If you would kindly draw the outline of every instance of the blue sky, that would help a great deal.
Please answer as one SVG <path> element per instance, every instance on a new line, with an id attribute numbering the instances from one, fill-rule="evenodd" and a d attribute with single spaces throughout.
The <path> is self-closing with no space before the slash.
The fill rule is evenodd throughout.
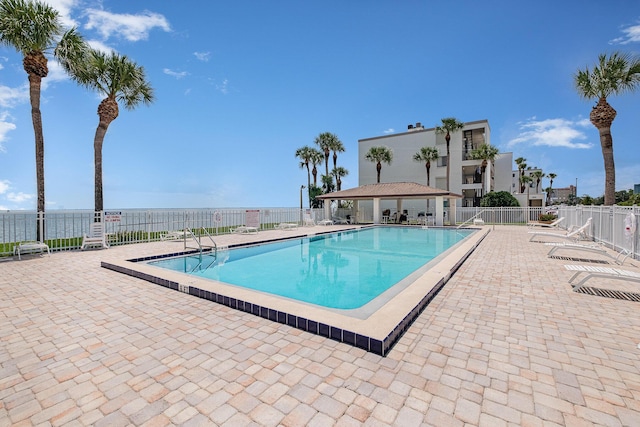
<path id="1" fill-rule="evenodd" d="M 295 149 L 312 144 L 319 132 L 335 132 L 346 147 L 337 162 L 351 172 L 343 181 L 343 189 L 358 186 L 357 140 L 406 130 L 407 124 L 419 122 L 430 128 L 451 115 L 462 121 L 489 120 L 493 145 L 557 176 L 554 188 L 578 183 L 578 195 L 602 196 L 604 187 L 603 161 L 597 129 L 587 120 L 594 101 L 581 100 L 574 88 L 573 76 L 577 70 L 595 64 L 598 54 L 615 52 L 640 53 L 640 2 L 634 0 L 502 1 L 288 1 L 104 0 L 100 1 L 48 0 L 61 14 L 66 25 L 75 25 L 94 47 L 123 53 L 145 68 L 157 101 L 132 111 L 121 108 L 119 117 L 110 125 L 103 148 L 104 209 L 130 208 L 267 207 L 297 207 L 300 185 L 306 184 L 306 171 L 298 168 Z M 70 82 L 54 61 L 49 61 L 50 75 L 43 81 L 42 108 L 45 142 L 46 209 L 93 209 L 93 143 L 100 97 Z M 20 55 L 9 47 L 0 47 L 0 209 L 36 209 L 34 141 L 27 82 Z M 618 115 L 612 126 L 618 191 L 640 183 L 640 92 L 608 98 Z"/>

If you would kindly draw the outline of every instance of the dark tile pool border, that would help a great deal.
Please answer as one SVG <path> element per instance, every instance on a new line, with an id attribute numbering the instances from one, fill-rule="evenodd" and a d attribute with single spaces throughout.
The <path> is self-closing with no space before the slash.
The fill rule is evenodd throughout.
<path id="1" fill-rule="evenodd" d="M 103 261 L 101 263 L 101 267 L 137 278 L 174 290 L 186 293 L 193 296 L 220 304 L 237 310 L 321 336 L 359 348 L 383 357 L 387 356 L 389 352 L 404 333 L 428 305 L 486 236 L 485 233 L 461 258 L 453 267 L 414 307 L 385 338 L 381 340 L 323 323 L 238 299 L 230 296 L 216 293 L 162 278 L 118 265 Z M 199 251 L 187 251 L 127 260 L 131 262 L 139 262 L 194 253 Z M 228 247 L 246 246 L 245 243 Z M 267 243 L 272 241 L 263 241 L 262 243 Z M 283 239 L 272 239 L 274 241 Z"/>

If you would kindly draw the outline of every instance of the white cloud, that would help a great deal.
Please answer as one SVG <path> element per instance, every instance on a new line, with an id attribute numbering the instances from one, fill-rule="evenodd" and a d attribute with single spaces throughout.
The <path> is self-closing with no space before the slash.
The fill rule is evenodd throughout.
<path id="1" fill-rule="evenodd" d="M 79 26 L 78 22 L 71 18 L 71 10 L 79 6 L 80 0 L 44 0 L 43 2 L 47 4 L 59 12 L 61 21 L 63 25 L 69 28 Z"/>
<path id="2" fill-rule="evenodd" d="M 6 180 L 0 180 L 0 195 L 5 193 L 11 188 L 10 181 Z"/>
<path id="3" fill-rule="evenodd" d="M 594 143 L 577 142 L 588 139 L 581 129 L 590 126 L 589 120 L 583 119 L 576 121 L 572 121 L 564 119 L 550 119 L 537 121 L 534 117 L 527 121 L 519 123 L 520 133 L 517 137 L 509 141 L 507 146 L 512 147 L 519 144 L 525 144 L 533 146 L 565 147 L 575 149 L 589 149 L 593 147 Z"/>
<path id="4" fill-rule="evenodd" d="M 228 79 L 224 79 L 221 85 L 216 85 L 216 89 L 222 93 L 225 94 L 229 93 L 228 92 Z"/>
<path id="5" fill-rule="evenodd" d="M 0 85 L 0 107 L 8 108 L 12 108 L 18 104 L 30 101 L 29 100 L 29 91 L 28 82 L 19 87 L 13 88 L 6 86 Z"/>
<path id="6" fill-rule="evenodd" d="M 33 199 L 34 199 L 34 195 L 20 192 L 16 193 L 12 192 L 8 192 L 10 193 L 7 193 L 7 199 L 12 202 L 17 203 L 21 203 L 29 201 Z"/>
<path id="7" fill-rule="evenodd" d="M 130 41 L 146 40 L 151 30 L 157 27 L 167 32 L 171 31 L 170 25 L 163 15 L 147 11 L 137 15 L 127 14 L 116 14 L 101 10 L 95 9 L 87 9 L 88 22 L 84 26 L 85 29 L 95 29 L 105 40 L 114 35 L 120 36 Z"/>
<path id="8" fill-rule="evenodd" d="M 204 62 L 208 62 L 210 58 L 211 53 L 209 52 L 194 52 L 194 57 L 195 55 L 197 59 Z"/>
<path id="9" fill-rule="evenodd" d="M 188 73 L 183 71 L 181 72 L 179 72 L 173 71 L 167 68 L 164 68 L 163 71 L 166 74 L 176 78 L 176 79 L 180 79 L 188 75 Z"/>
<path id="10" fill-rule="evenodd" d="M 87 44 L 93 49 L 98 51 L 103 52 L 108 54 L 115 51 L 115 49 L 107 45 L 101 41 L 95 40 L 87 40 Z"/>
<path id="11" fill-rule="evenodd" d="M 16 130 L 16 125 L 8 121 L 12 118 L 7 111 L 2 111 L 0 114 L 0 152 L 5 152 L 6 150 L 3 143 L 7 139 L 6 135 L 11 131 Z"/>
<path id="12" fill-rule="evenodd" d="M 384 129 L 383 134 L 391 134 L 395 132 L 395 129 L 393 128 L 389 128 L 385 130 Z"/>
<path id="13" fill-rule="evenodd" d="M 637 25 L 632 25 L 628 27 L 621 30 L 624 36 L 613 39 L 608 43 L 612 44 L 623 44 L 621 45 L 628 44 L 634 42 L 640 42 L 640 24 L 635 24 Z"/>

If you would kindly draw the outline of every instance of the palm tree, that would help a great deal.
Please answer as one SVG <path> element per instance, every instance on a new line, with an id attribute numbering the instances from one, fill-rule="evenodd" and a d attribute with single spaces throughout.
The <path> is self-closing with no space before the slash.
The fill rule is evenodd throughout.
<path id="1" fill-rule="evenodd" d="M 44 140 L 40 104 L 41 82 L 48 74 L 48 61 L 44 53 L 53 51 L 53 55 L 70 69 L 75 67 L 78 63 L 77 59 L 83 56 L 86 46 L 80 36 L 74 28 L 65 32 L 57 11 L 47 4 L 29 0 L 0 0 L 0 45 L 11 46 L 23 55 L 23 67 L 28 75 L 32 121 L 35 135 L 36 177 L 37 185 L 37 212 L 45 212 L 44 163 Z M 38 240 L 40 240 L 40 229 L 38 229 Z"/>
<path id="2" fill-rule="evenodd" d="M 515 163 L 517 164 L 519 172 L 520 193 L 524 193 L 524 185 L 522 179 L 524 175 L 524 171 L 527 167 L 526 163 L 526 159 L 522 157 L 518 157 L 520 158 L 515 159 Z"/>
<path id="3" fill-rule="evenodd" d="M 439 156 L 438 151 L 435 147 L 421 147 L 419 152 L 414 154 L 413 159 L 415 161 L 421 162 L 425 162 L 427 181 L 427 186 L 431 185 L 430 184 L 430 172 L 431 162 L 437 160 Z"/>
<path id="4" fill-rule="evenodd" d="M 471 155 L 472 159 L 478 160 L 482 160 L 481 166 L 482 186 L 482 194 L 484 197 L 485 185 L 485 176 L 486 168 L 489 162 L 493 165 L 494 162 L 499 153 L 499 149 L 496 147 L 486 143 L 482 143 L 477 149 L 472 150 Z"/>
<path id="5" fill-rule="evenodd" d="M 605 184 L 604 205 L 611 205 L 615 204 L 615 170 L 613 150 L 613 140 L 611 134 L 611 126 L 617 114 L 616 110 L 607 103 L 607 97 L 630 91 L 635 91 L 640 83 L 640 57 L 635 57 L 619 52 L 614 52 L 608 58 L 606 54 L 599 55 L 597 64 L 590 70 L 588 66 L 583 70 L 579 70 L 574 76 L 574 81 L 579 95 L 588 100 L 596 98 L 598 102 L 592 109 L 590 116 L 591 123 L 597 128 L 599 132 L 605 172 Z"/>
<path id="6" fill-rule="evenodd" d="M 313 185 L 317 187 L 317 166 L 321 163 L 324 158 L 324 154 L 321 152 L 315 149 L 313 149 L 311 153 L 310 159 L 310 163 L 311 163 L 313 167 L 312 166 Z"/>
<path id="7" fill-rule="evenodd" d="M 446 148 L 447 157 L 446 174 L 447 179 L 446 180 L 447 184 L 446 186 L 446 190 L 449 190 L 450 174 L 450 165 L 451 161 L 450 156 L 450 134 L 454 132 L 458 131 L 464 128 L 465 124 L 452 117 L 441 119 L 441 125 L 435 127 L 435 133 L 445 134 Z"/>
<path id="8" fill-rule="evenodd" d="M 321 175 L 321 179 L 325 193 L 328 193 L 333 191 L 334 187 L 333 176 L 331 175 Z"/>
<path id="9" fill-rule="evenodd" d="M 548 173 L 547 176 L 550 179 L 549 190 L 547 193 L 548 197 L 546 198 L 548 199 L 547 204 L 550 204 L 551 200 L 552 189 L 553 181 L 557 176 L 555 173 Z"/>
<path id="10" fill-rule="evenodd" d="M 341 179 L 349 174 L 349 172 L 346 168 L 342 167 L 335 167 L 332 171 L 332 175 L 336 178 L 336 189 L 337 191 L 341 191 L 341 185 L 342 181 Z"/>
<path id="11" fill-rule="evenodd" d="M 81 85 L 96 91 L 102 95 L 106 96 L 99 105 L 97 110 L 99 121 L 94 138 L 95 193 L 95 212 L 103 211 L 102 160 L 102 149 L 104 138 L 110 124 L 118 117 L 119 111 L 118 102 L 122 102 L 126 109 L 132 110 L 140 104 L 147 105 L 154 101 L 153 90 L 145 75 L 143 67 L 139 66 L 127 57 L 114 52 L 106 53 L 91 48 L 86 57 L 84 66 L 77 70 L 69 70 L 73 79 Z"/>
<path id="12" fill-rule="evenodd" d="M 307 188 L 309 188 L 311 183 L 310 178 L 310 168 L 309 166 L 312 155 L 312 150 L 315 150 L 308 146 L 303 146 L 305 147 L 298 148 L 295 153 L 295 157 L 300 159 L 300 163 L 299 165 L 301 169 L 306 167 L 308 177 L 308 181 Z"/>
<path id="13" fill-rule="evenodd" d="M 536 193 L 540 192 L 539 191 L 540 182 L 545 175 L 541 170 L 534 170 L 536 171 L 532 172 L 530 176 L 532 177 L 532 179 L 536 181 Z"/>
<path id="14" fill-rule="evenodd" d="M 520 176 L 520 182 L 523 189 L 526 185 L 527 193 L 527 206 L 531 205 L 530 204 L 529 199 L 529 190 L 530 188 L 529 183 L 533 181 L 532 177 L 524 174 Z"/>
<path id="15" fill-rule="evenodd" d="M 365 159 L 372 162 L 376 162 L 377 178 L 377 183 L 380 183 L 380 176 L 383 162 L 389 165 L 391 164 L 393 156 L 392 150 L 387 147 L 383 146 L 373 146 L 369 150 L 365 155 Z"/>
<path id="16" fill-rule="evenodd" d="M 335 137 L 331 139 L 330 148 L 333 153 L 333 166 L 335 170 L 337 166 L 337 153 L 339 152 L 341 153 L 345 151 L 344 145 L 343 144 L 337 136 L 338 135 L 332 135 Z"/>
<path id="17" fill-rule="evenodd" d="M 335 141 L 339 141 L 336 135 L 329 132 L 325 132 L 320 134 L 314 141 L 320 149 L 324 154 L 326 172 L 325 176 L 329 176 L 329 172 L 328 165 L 330 153 L 333 147 L 337 145 Z"/>

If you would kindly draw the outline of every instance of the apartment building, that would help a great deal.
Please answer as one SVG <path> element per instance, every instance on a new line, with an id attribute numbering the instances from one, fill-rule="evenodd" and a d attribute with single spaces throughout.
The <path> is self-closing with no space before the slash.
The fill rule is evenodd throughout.
<path id="1" fill-rule="evenodd" d="M 385 146 L 393 151 L 393 159 L 390 165 L 382 164 L 380 183 L 399 182 L 414 182 L 441 189 L 447 189 L 447 163 L 450 169 L 449 190 L 464 197 L 456 201 L 456 205 L 461 207 L 478 206 L 483 195 L 492 190 L 499 191 L 511 191 L 512 153 L 500 153 L 493 164 L 487 166 L 483 183 L 481 168 L 482 160 L 473 160 L 470 153 L 484 143 L 490 144 L 490 128 L 487 120 L 466 122 L 463 130 L 450 134 L 450 156 L 447 155 L 445 135 L 436 133 L 434 128 L 426 128 L 420 123 L 408 125 L 405 132 L 361 139 L 358 141 L 359 175 L 359 185 L 373 184 L 377 182 L 376 164 L 365 159 L 366 154 L 372 146 Z M 412 160 L 422 147 L 434 147 L 438 150 L 439 158 L 430 164 L 430 182 L 427 183 L 425 162 Z M 408 209 L 425 210 L 425 201 L 408 200 L 402 205 Z M 392 207 L 393 202 L 389 202 L 389 206 L 382 207 Z"/>
<path id="2" fill-rule="evenodd" d="M 536 178 L 532 175 L 538 171 L 542 172 L 542 170 L 538 168 L 528 168 L 523 171 L 525 176 L 532 178 L 530 182 L 524 184 L 524 190 L 522 187 L 520 180 L 520 170 L 513 170 L 511 178 L 511 187 L 510 191 L 520 204 L 520 206 L 541 207 L 546 205 L 546 194 L 543 190 L 543 184 L 542 179 L 538 185 Z"/>

